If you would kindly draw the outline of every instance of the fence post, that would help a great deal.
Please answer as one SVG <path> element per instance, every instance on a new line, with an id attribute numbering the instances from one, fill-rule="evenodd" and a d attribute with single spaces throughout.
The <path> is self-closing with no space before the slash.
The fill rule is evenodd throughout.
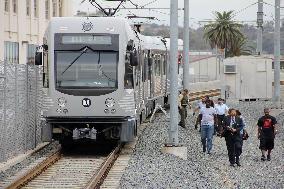
<path id="1" fill-rule="evenodd" d="M 34 130 L 35 134 L 34 138 L 35 136 L 34 149 L 37 145 L 37 112 L 38 114 L 37 109 L 37 98 L 38 100 L 37 95 L 37 91 L 38 87 L 37 86 L 38 74 L 38 70 L 36 65 L 34 65 L 35 77 L 35 100 L 34 98 L 35 102 L 35 110 L 34 117 L 35 115 L 34 119 L 35 123 L 34 128 L 35 126 Z"/>
<path id="2" fill-rule="evenodd" d="M 15 97 L 14 95 L 15 101 L 15 115 L 14 126 L 16 129 L 18 126 L 18 118 L 19 120 L 18 115 L 18 109 L 19 105 L 18 100 L 18 64 L 15 64 Z M 17 132 L 21 132 L 18 129 L 17 130 Z M 15 137 L 14 140 L 16 140 Z"/>
<path id="3" fill-rule="evenodd" d="M 28 72 L 29 72 L 28 64 L 26 64 L 26 112 L 27 112 L 25 117 L 26 121 L 25 122 L 26 126 L 25 135 L 25 149 L 27 152 L 28 148 L 27 138 L 28 134 L 29 120 L 29 76 Z"/>
<path id="4" fill-rule="evenodd" d="M 6 141 L 7 141 L 6 138 L 7 135 L 6 130 L 7 125 L 6 122 L 6 102 L 7 98 L 6 100 L 7 80 L 7 63 L 8 62 L 4 61 L 4 92 L 3 96 L 4 100 L 3 109 L 3 137 L 3 161 L 7 160 L 6 159 L 6 153 L 7 151 L 6 146 L 7 148 Z"/>

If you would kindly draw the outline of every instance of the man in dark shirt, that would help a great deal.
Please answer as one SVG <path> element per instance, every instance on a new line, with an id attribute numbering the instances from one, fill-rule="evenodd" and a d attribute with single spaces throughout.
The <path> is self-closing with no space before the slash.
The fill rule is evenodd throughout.
<path id="1" fill-rule="evenodd" d="M 277 123 L 276 118 L 270 115 L 269 114 L 270 111 L 267 107 L 266 109 L 265 107 L 264 112 L 265 115 L 260 118 L 259 119 L 257 124 L 258 128 L 258 139 L 260 139 L 260 144 L 259 149 L 260 149 L 262 153 L 261 160 L 264 161 L 266 160 L 266 151 L 268 151 L 267 158 L 268 161 L 272 160 L 271 159 L 271 152 L 274 147 L 274 140 L 276 132 L 276 125 Z"/>

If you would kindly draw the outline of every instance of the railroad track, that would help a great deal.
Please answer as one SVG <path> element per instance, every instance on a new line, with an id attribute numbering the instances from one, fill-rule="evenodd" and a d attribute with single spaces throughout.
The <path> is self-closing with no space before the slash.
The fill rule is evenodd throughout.
<path id="1" fill-rule="evenodd" d="M 8 189 L 16 189 L 20 188 L 27 189 L 52 188 L 60 189 L 63 188 L 65 189 L 78 188 L 90 189 L 99 188 L 107 174 L 107 173 L 114 163 L 118 156 L 121 149 L 123 145 L 119 144 L 109 155 L 101 156 L 88 155 L 86 156 L 73 156 L 63 155 L 60 150 L 59 150 L 42 162 L 32 169 L 24 173 L 16 178 L 14 182 L 4 187 Z"/>

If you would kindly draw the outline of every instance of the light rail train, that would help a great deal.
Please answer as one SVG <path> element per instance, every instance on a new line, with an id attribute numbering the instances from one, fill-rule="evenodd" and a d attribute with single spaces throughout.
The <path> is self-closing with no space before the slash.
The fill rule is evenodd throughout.
<path id="1" fill-rule="evenodd" d="M 169 68 L 169 55 L 165 38 L 144 36 L 132 29 L 127 20 L 122 18 L 106 17 L 88 18 L 52 18 L 46 31 L 42 47 L 36 54 L 36 65 L 43 65 L 43 86 L 48 90 L 48 97 L 54 104 L 43 112 L 43 116 L 50 127 L 54 138 L 59 139 L 64 145 L 73 140 L 86 139 L 94 140 L 101 139 L 113 139 L 126 142 L 133 140 L 136 135 L 138 125 L 146 119 L 153 111 L 157 103 L 162 105 L 167 102 L 169 95 L 169 82 L 168 78 Z"/>

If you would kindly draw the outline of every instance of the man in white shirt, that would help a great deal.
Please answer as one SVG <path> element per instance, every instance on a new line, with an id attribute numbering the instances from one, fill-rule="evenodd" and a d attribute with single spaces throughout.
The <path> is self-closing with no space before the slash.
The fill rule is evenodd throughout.
<path id="1" fill-rule="evenodd" d="M 215 132 L 213 133 L 217 132 L 217 135 L 220 136 L 220 133 L 219 133 L 221 129 L 221 127 L 223 127 L 225 115 L 226 115 L 229 109 L 227 105 L 225 103 L 224 105 L 224 100 L 220 98 L 218 98 L 218 102 L 219 103 L 215 104 L 215 108 L 217 116 L 217 127 L 215 128 Z"/>
<path id="2" fill-rule="evenodd" d="M 200 111 L 203 107 L 204 109 L 206 105 L 206 98 L 202 98 L 200 102 L 198 102 L 197 107 L 194 109 L 193 116 L 195 115 L 195 111 L 196 113 L 199 109 L 199 114 L 196 120 L 195 127 L 196 130 L 198 126 L 199 123 L 200 125 L 201 117 Z M 200 128 L 199 132 L 201 130 Z"/>
<path id="3" fill-rule="evenodd" d="M 214 126 L 216 119 L 216 112 L 214 108 L 210 106 L 210 102 L 208 99 L 206 102 L 206 107 L 201 109 L 200 112 L 202 118 L 201 119 L 201 140 L 203 148 L 203 152 L 205 153 L 207 148 L 207 153 L 210 154 L 211 154 L 212 147 L 212 143 L 214 130 Z"/>

